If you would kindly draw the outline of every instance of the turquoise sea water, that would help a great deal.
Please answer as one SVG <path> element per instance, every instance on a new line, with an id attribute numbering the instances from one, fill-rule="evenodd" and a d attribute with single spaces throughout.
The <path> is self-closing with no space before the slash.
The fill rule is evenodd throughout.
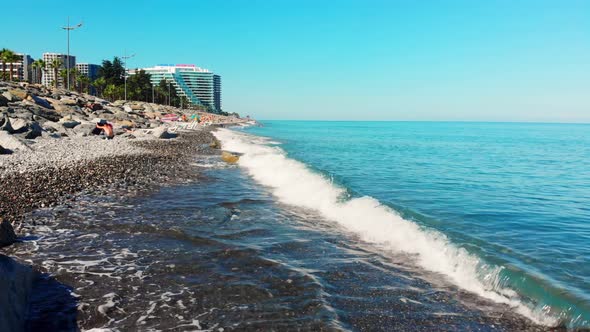
<path id="1" fill-rule="evenodd" d="M 403 218 L 419 226 L 421 230 L 443 235 L 452 246 L 465 249 L 470 256 L 478 258 L 477 268 L 498 271 L 494 281 L 483 289 L 503 293 L 515 291 L 510 297 L 524 303 L 537 315 L 551 316 L 570 326 L 590 326 L 590 125 L 560 124 L 392 122 L 331 122 L 265 121 L 263 127 L 250 127 L 244 132 L 271 138 L 263 144 L 273 146 L 288 158 L 302 162 L 313 172 L 331 180 L 337 188 L 343 188 L 350 198 L 368 196 L 398 212 Z M 456 255 L 451 275 L 461 283 L 462 255 Z M 428 257 L 428 242 L 415 251 Z M 371 213 L 359 218 L 358 223 L 371 223 Z M 427 269 L 432 262 L 426 259 L 421 264 Z M 485 279 L 492 275 L 486 272 L 477 277 Z M 433 267 L 433 271 L 444 272 L 443 268 Z M 395 233 L 394 228 L 385 231 Z"/>

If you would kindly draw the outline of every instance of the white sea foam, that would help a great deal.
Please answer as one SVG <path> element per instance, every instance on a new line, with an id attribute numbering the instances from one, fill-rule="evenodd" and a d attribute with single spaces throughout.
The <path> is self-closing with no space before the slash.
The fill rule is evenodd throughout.
<path id="1" fill-rule="evenodd" d="M 378 245 L 387 250 L 412 254 L 420 266 L 427 270 L 443 274 L 454 284 L 464 289 L 496 302 L 510 305 L 514 310 L 540 324 L 555 325 L 558 321 L 547 314 L 548 307 L 535 308 L 521 301 L 517 293 L 512 290 L 501 286 L 499 278 L 502 267 L 485 264 L 479 257 L 454 244 L 443 234 L 435 230 L 422 227 L 415 223 L 404 219 L 395 211 L 371 197 L 345 199 L 345 190 L 333 184 L 330 180 L 308 168 L 305 164 L 289 158 L 281 148 L 267 145 L 270 140 L 225 129 L 220 129 L 213 134 L 222 142 L 224 150 L 235 152 L 242 154 L 238 162 L 258 182 L 270 188 L 275 196 L 282 202 L 318 211 L 327 219 L 334 221 L 359 236 L 364 241 Z"/>

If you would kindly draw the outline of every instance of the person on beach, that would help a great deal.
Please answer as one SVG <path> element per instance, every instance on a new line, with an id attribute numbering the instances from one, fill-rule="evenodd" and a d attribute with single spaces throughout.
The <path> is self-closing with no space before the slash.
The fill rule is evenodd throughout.
<path id="1" fill-rule="evenodd" d="M 98 134 L 104 133 L 106 139 L 113 139 L 114 135 L 113 126 L 110 124 L 105 120 L 101 120 L 96 124 L 96 128 L 98 131 L 97 135 Z"/>

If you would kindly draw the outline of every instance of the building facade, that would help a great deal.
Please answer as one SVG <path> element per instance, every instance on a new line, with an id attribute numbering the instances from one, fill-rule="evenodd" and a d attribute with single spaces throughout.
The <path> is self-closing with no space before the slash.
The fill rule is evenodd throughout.
<path id="1" fill-rule="evenodd" d="M 83 63 L 79 63 L 75 65 L 75 67 L 79 73 L 88 77 L 91 81 L 96 79 L 98 76 L 98 71 L 100 67 L 100 65 L 95 64 Z"/>
<path id="2" fill-rule="evenodd" d="M 42 80 L 42 84 L 46 86 L 54 86 L 54 81 L 57 80 L 59 87 L 65 88 L 66 86 L 64 80 L 60 77 L 59 73 L 62 69 L 66 69 L 66 64 L 69 64 L 69 68 L 76 68 L 76 57 L 72 55 L 69 56 L 65 54 L 59 53 L 43 53 L 43 60 L 45 63 L 45 69 Z M 55 77 L 55 70 L 52 65 L 52 64 L 56 59 L 60 61 L 61 65 L 57 70 L 57 77 Z"/>
<path id="3" fill-rule="evenodd" d="M 4 64 L 0 59 L 0 71 L 4 67 L 7 74 L 6 80 L 10 80 L 11 76 L 13 81 L 24 81 L 29 82 L 32 78 L 32 67 L 31 67 L 33 60 L 29 55 L 20 53 L 15 54 L 20 58 L 16 61 L 18 62 Z M 12 73 L 11 70 L 11 64 L 12 66 Z"/>
<path id="4" fill-rule="evenodd" d="M 213 112 L 217 113 L 221 112 L 221 77 L 207 70 L 191 64 L 163 64 L 152 67 L 134 70 L 130 71 L 130 75 L 139 70 L 143 70 L 151 76 L 150 80 L 154 86 L 158 86 L 162 80 L 171 83 L 179 96 L 184 96 L 193 105 L 199 105 L 204 106 Z"/>

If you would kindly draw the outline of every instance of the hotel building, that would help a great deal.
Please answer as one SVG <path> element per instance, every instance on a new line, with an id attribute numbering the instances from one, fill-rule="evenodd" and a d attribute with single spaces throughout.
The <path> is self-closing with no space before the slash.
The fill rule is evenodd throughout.
<path id="1" fill-rule="evenodd" d="M 178 95 L 186 97 L 191 104 L 196 105 L 200 105 L 208 107 L 210 111 L 218 113 L 222 110 L 221 99 L 221 77 L 207 70 L 191 64 L 162 64 L 153 67 L 131 70 L 129 74 L 135 74 L 136 71 L 142 70 L 151 75 L 151 83 L 157 87 L 163 79 L 171 84 L 176 91 Z"/>
<path id="2" fill-rule="evenodd" d="M 20 58 L 16 62 L 12 63 L 12 72 L 6 75 L 10 75 L 5 78 L 9 81 L 11 76 L 13 81 L 30 81 L 32 77 L 32 67 L 31 67 L 33 60 L 29 55 L 20 53 L 15 54 Z M 11 63 L 4 64 L 0 59 L 0 70 L 5 67 L 6 73 L 10 72 L 11 68 L 10 69 Z"/>
<path id="3" fill-rule="evenodd" d="M 79 73 L 88 77 L 91 81 L 96 79 L 98 76 L 98 71 L 100 67 L 100 66 L 96 64 L 82 63 L 77 63 L 75 66 Z"/>
<path id="4" fill-rule="evenodd" d="M 66 68 L 66 62 L 69 61 L 69 68 L 76 68 L 76 57 L 72 55 L 69 56 L 65 54 L 57 53 L 43 53 L 43 60 L 46 64 L 45 71 L 43 75 L 42 84 L 46 86 L 53 86 L 53 82 L 57 79 L 59 87 L 65 87 L 63 80 L 60 76 L 59 73 L 61 70 Z M 59 59 L 61 63 L 61 67 L 58 69 L 58 76 L 56 79 L 54 70 L 51 66 L 51 64 L 55 59 Z"/>

